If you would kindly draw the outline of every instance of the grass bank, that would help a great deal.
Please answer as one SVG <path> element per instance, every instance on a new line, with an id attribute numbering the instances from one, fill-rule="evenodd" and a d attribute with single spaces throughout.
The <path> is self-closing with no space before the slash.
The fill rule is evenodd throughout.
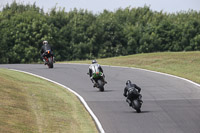
<path id="1" fill-rule="evenodd" d="M 122 66 L 141 68 L 142 68 L 155 71 L 162 72 L 182 77 L 193 81 L 197 83 L 200 83 L 200 51 L 195 51 L 197 52 L 163 52 L 157 53 L 139 54 L 127 56 L 123 56 L 110 58 L 101 59 L 97 59 L 98 63 L 103 65 Z M 91 63 L 91 60 L 88 60 L 84 61 L 73 61 L 67 63 Z"/>
<path id="2" fill-rule="evenodd" d="M 61 87 L 49 82 L 36 77 L 21 73 L 5 69 L 0 69 L 0 132 L 3 133 L 9 132 L 10 133 L 48 133 L 52 132 L 67 133 L 93 133 L 98 132 L 94 123 L 88 112 L 85 109 L 76 96 L 64 88 Z"/>

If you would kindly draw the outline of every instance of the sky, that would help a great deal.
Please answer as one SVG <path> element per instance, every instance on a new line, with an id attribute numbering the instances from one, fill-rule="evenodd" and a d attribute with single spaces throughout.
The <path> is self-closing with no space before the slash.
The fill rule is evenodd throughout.
<path id="1" fill-rule="evenodd" d="M 86 10 L 91 11 L 94 13 L 99 13 L 103 12 L 104 8 L 110 11 L 115 11 L 120 8 L 125 9 L 123 8 L 129 7 L 133 8 L 142 7 L 145 5 L 149 6 L 153 11 L 161 11 L 169 13 L 176 13 L 176 12 L 192 10 L 200 11 L 200 0 L 15 0 L 16 2 L 26 4 L 33 4 L 35 1 L 37 6 L 44 9 L 45 12 L 49 12 L 52 8 L 56 6 L 57 7 L 65 8 L 66 13 L 67 12 L 74 9 L 74 8 L 81 9 L 88 9 Z M 13 0 L 0 0 L 0 11 L 8 2 L 9 4 L 13 2 Z"/>

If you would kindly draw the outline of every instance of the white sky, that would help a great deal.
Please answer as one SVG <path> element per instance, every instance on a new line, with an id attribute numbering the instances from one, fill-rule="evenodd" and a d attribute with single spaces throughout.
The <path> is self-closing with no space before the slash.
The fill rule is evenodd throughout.
<path id="1" fill-rule="evenodd" d="M 197 10 L 195 11 L 200 11 L 200 0 L 16 0 L 16 2 L 25 3 L 23 4 L 32 3 L 36 2 L 36 5 L 44 9 L 45 12 L 47 12 L 56 5 L 61 8 L 65 7 L 65 11 L 69 11 L 76 7 L 78 9 L 86 9 L 93 12 L 93 13 L 97 13 L 101 12 L 105 9 L 109 10 L 110 11 L 114 11 L 118 9 L 119 8 L 125 8 L 129 6 L 132 7 L 142 7 L 146 4 L 148 7 L 149 5 L 151 9 L 155 11 L 160 11 L 162 10 L 169 13 L 180 11 L 187 11 L 190 9 Z M 2 10 L 2 7 L 9 3 L 9 4 L 13 2 L 13 0 L 0 0 L 0 10 Z"/>

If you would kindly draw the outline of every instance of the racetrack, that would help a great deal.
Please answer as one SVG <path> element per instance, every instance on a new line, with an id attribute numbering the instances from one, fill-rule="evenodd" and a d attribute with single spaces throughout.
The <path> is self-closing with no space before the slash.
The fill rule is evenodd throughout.
<path id="1" fill-rule="evenodd" d="M 45 66 L 41 64 L 11 64 L 9 65 L 0 65 L 0 68 L 10 68 L 30 72 L 50 79 L 67 86 L 78 93 L 83 97 L 100 121 L 106 133 L 180 133 L 200 133 L 200 87 L 181 79 L 165 75 L 137 69 L 115 67 L 103 66 L 104 72 L 108 83 L 105 87 L 105 92 L 101 92 L 97 89 L 92 87 L 92 84 L 87 74 L 89 65 L 67 64 L 55 64 L 53 69 L 49 69 Z M 125 82 L 129 79 L 142 88 L 143 101 L 144 101 L 142 108 L 141 107 L 142 113 L 137 113 L 131 108 L 127 104 L 123 95 L 123 90 L 125 86 Z"/>

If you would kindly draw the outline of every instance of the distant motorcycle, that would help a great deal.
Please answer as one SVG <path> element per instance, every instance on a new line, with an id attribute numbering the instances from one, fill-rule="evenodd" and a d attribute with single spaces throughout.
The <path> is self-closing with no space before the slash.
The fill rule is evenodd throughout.
<path id="1" fill-rule="evenodd" d="M 103 92 L 104 91 L 104 87 L 105 83 L 103 79 L 103 75 L 104 76 L 102 72 L 97 72 L 93 74 L 94 86 L 95 87 L 99 88 L 99 90 Z M 88 75 L 90 74 L 88 73 L 87 73 Z"/>
<path id="2" fill-rule="evenodd" d="M 140 96 L 138 91 L 135 89 L 134 88 L 132 93 L 131 94 L 131 98 L 132 96 L 130 103 L 131 101 L 131 107 L 136 110 L 137 113 L 140 113 L 141 111 L 141 107 L 143 102 L 140 100 L 139 96 Z M 128 101 L 127 102 L 130 104 Z"/>
<path id="3" fill-rule="evenodd" d="M 50 50 L 46 50 L 44 54 L 44 58 L 46 62 L 46 63 L 48 66 L 48 68 L 53 68 L 53 63 L 54 61 L 53 56 Z"/>

